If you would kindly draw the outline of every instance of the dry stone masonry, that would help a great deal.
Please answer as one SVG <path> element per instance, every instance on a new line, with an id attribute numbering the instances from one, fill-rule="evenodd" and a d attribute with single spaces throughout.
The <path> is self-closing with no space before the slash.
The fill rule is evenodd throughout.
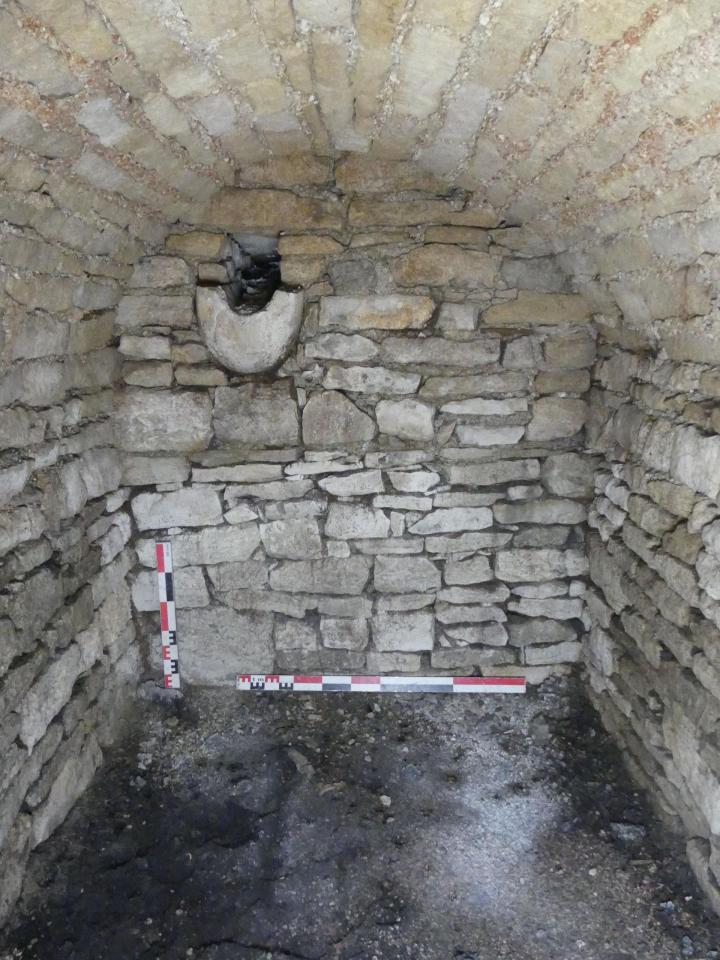
<path id="1" fill-rule="evenodd" d="M 0 11 L 0 791 L 0 921 L 17 898 L 29 852 L 56 828 L 93 775 L 138 681 L 158 676 L 152 542 L 159 534 L 173 538 L 185 679 L 225 684 L 237 668 L 525 673 L 533 682 L 577 666 L 604 721 L 625 750 L 629 769 L 687 841 L 690 861 L 711 902 L 720 910 L 720 533 L 720 329 L 718 320 L 720 12 L 713 0 L 529 0 L 430 2 L 426 0 L 237 0 L 224 6 L 189 0 L 9 0 Z M 265 261 L 276 277 L 278 254 L 282 284 L 267 301 L 239 298 L 243 268 Z"/>

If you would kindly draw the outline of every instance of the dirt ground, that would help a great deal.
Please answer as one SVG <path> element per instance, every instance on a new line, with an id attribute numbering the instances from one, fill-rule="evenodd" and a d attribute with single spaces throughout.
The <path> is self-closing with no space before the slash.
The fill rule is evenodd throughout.
<path id="1" fill-rule="evenodd" d="M 37 851 L 17 918 L 0 945 L 0 957 L 33 960 L 514 960 L 709 960 L 720 957 L 720 927 L 709 917 L 680 852 L 631 786 L 612 746 L 575 687 L 557 682 L 523 696 L 323 694 L 240 694 L 230 690 L 194 690 L 173 704 L 143 703 L 136 712 L 130 736 L 110 755 L 97 781 L 58 832 Z"/>

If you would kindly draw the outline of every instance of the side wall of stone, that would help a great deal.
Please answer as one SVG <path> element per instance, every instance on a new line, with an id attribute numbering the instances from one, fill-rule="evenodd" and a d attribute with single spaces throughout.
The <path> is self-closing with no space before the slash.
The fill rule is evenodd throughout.
<path id="1" fill-rule="evenodd" d="M 123 705 L 138 673 L 138 659 L 126 576 L 134 557 L 129 545 L 132 523 L 111 428 L 113 383 L 120 368 L 113 335 L 115 308 L 137 257 L 162 237 L 145 215 L 63 176 L 41 156 L 5 150 L 0 163 L 0 583 L 0 923 L 6 917 L 19 892 L 29 852 L 52 833 L 87 786 L 118 727 Z"/>
<path id="2" fill-rule="evenodd" d="M 279 368 L 240 376 L 208 354 L 188 290 L 158 289 L 158 278 L 192 264 L 204 281 L 218 278 L 224 234 L 194 231 L 169 236 L 166 257 L 147 262 L 147 289 L 128 291 L 117 312 L 125 380 L 117 401 L 117 444 L 125 453 L 122 483 L 132 487 L 132 510 L 140 535 L 132 599 L 149 637 L 149 658 L 159 668 L 153 542 L 159 535 L 173 539 L 182 673 L 191 682 L 227 683 L 244 671 L 519 673 L 537 681 L 579 659 L 584 622 L 586 502 L 591 492 L 592 467 L 581 452 L 595 342 L 583 300 L 564 291 L 562 277 L 549 260 L 506 257 L 499 232 L 448 223 L 448 203 L 396 203 L 367 208 L 368 226 L 280 236 L 283 280 L 306 291 L 299 339 Z M 409 226 L 418 215 L 439 217 L 439 224 Z"/>
<path id="3" fill-rule="evenodd" d="M 605 456 L 596 478 L 596 496 L 589 515 L 588 553 L 592 586 L 587 599 L 592 626 L 586 650 L 591 696 L 604 721 L 620 743 L 631 772 L 649 791 L 668 820 L 687 837 L 688 856 L 701 884 L 716 909 L 720 909 L 720 751 L 718 741 L 720 715 L 720 442 L 717 403 L 720 387 L 717 367 L 700 362 L 673 360 L 652 351 L 632 351 L 616 343 L 600 345 L 591 397 L 590 445 Z M 693 353 L 701 355 L 700 344 L 693 344 Z"/>

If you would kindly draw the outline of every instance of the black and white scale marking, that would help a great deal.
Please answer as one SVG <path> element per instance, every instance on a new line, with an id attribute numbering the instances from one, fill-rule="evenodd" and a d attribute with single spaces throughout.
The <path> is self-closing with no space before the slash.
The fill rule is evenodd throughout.
<path id="1" fill-rule="evenodd" d="M 526 682 L 524 677 L 468 677 L 434 676 L 419 677 L 401 676 L 267 675 L 238 674 L 236 678 L 236 689 L 261 692 L 268 691 L 299 692 L 357 692 L 418 693 L 422 692 L 441 693 L 473 693 L 477 694 L 526 693 Z"/>
<path id="2" fill-rule="evenodd" d="M 181 685 L 180 681 L 176 621 L 175 596 L 171 545 L 169 541 L 156 542 L 156 551 L 161 633 L 161 650 L 163 665 L 164 686 L 168 688 L 179 689 Z"/>

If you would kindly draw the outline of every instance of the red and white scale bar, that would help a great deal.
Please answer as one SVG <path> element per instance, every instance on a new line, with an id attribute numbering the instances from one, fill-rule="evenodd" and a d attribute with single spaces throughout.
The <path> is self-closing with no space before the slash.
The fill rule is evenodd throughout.
<path id="1" fill-rule="evenodd" d="M 499 677 L 393 676 L 267 675 L 238 674 L 236 678 L 236 689 L 251 691 L 318 692 L 383 692 L 392 693 L 409 692 L 498 694 L 503 693 L 526 693 L 526 682 L 524 677 Z"/>
<path id="2" fill-rule="evenodd" d="M 161 650 L 163 665 L 164 686 L 167 688 L 180 689 L 179 661 L 177 639 L 176 615 L 171 543 L 166 541 L 156 543 L 156 550 L 161 636 Z"/>

